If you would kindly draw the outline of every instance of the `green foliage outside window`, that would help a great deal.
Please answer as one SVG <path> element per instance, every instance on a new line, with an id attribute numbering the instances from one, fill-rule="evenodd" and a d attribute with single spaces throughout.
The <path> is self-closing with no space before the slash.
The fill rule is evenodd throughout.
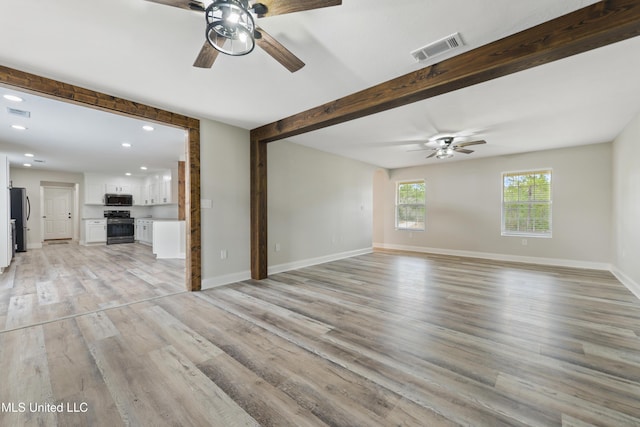
<path id="1" fill-rule="evenodd" d="M 396 218 L 396 228 L 407 230 L 425 230 L 426 209 L 425 202 L 425 181 L 415 181 L 409 182 L 398 183 L 397 189 Z"/>
<path id="2" fill-rule="evenodd" d="M 522 234 L 551 236 L 551 170 L 522 173 L 503 173 L 503 234 Z"/>

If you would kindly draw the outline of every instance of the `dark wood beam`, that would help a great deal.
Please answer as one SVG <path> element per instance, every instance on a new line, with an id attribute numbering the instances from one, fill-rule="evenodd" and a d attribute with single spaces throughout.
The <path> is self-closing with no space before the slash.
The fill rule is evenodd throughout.
<path id="1" fill-rule="evenodd" d="M 250 178 L 251 194 L 250 206 L 251 212 L 250 214 L 251 226 L 250 232 L 251 236 L 251 274 L 252 278 L 258 280 L 266 278 L 268 269 L 267 258 L 268 251 L 267 226 L 267 143 L 253 140 L 251 140 L 250 155 L 250 164 L 251 174 Z"/>
<path id="2" fill-rule="evenodd" d="M 613 0 L 600 2 L 441 62 L 322 105 L 252 130 L 251 137 L 257 141 L 270 142 L 301 134 L 395 108 L 541 65 L 633 37 L 640 35 L 640 2 L 636 0 Z"/>
<path id="3" fill-rule="evenodd" d="M 201 182 L 200 178 L 201 174 L 200 169 L 200 128 L 188 128 L 188 140 L 185 167 L 185 187 L 190 190 L 185 192 L 185 211 L 187 214 L 185 223 L 186 235 L 186 274 L 188 285 L 188 290 L 195 291 L 200 291 L 202 279 L 201 268 L 201 200 L 200 194 Z"/>
<path id="4" fill-rule="evenodd" d="M 251 130 L 252 158 L 255 145 L 264 151 L 264 164 L 252 160 L 251 167 L 251 222 L 251 258 L 252 278 L 257 279 L 267 278 L 267 258 L 266 143 L 283 139 L 409 104 L 558 60 L 640 35 L 640 0 L 610 0 L 597 3 L 425 68 L 255 129 Z"/>
<path id="5" fill-rule="evenodd" d="M 187 157 L 185 164 L 185 186 L 184 209 L 189 213 L 185 218 L 187 232 L 186 277 L 186 290 L 196 291 L 201 289 L 201 240 L 200 201 L 200 124 L 199 120 L 127 100 L 36 75 L 13 69 L 0 65 L 0 83 L 9 86 L 31 93 L 88 107 L 165 124 L 185 129 L 188 134 Z"/>

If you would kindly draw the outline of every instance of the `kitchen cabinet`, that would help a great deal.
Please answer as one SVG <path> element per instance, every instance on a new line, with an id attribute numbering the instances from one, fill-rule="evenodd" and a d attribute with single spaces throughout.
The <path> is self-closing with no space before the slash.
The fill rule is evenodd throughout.
<path id="1" fill-rule="evenodd" d="M 144 185 L 139 183 L 132 186 L 132 192 L 131 192 L 133 200 L 133 205 L 136 206 L 142 206 L 145 204 L 144 201 L 143 189 Z"/>
<path id="2" fill-rule="evenodd" d="M 84 203 L 90 205 L 104 205 L 104 194 L 131 194 L 133 197 L 133 204 L 136 206 L 150 206 L 170 204 L 177 204 L 178 192 L 178 174 L 177 169 L 167 169 L 149 176 L 144 179 L 122 177 L 91 173 L 85 173 L 84 186 L 85 190 L 85 199 Z"/>
<path id="3" fill-rule="evenodd" d="M 105 193 L 114 194 L 132 194 L 132 185 L 130 184 L 120 182 L 118 183 L 106 183 L 105 186 Z"/>
<path id="4" fill-rule="evenodd" d="M 145 181 L 145 185 L 143 190 L 145 193 L 145 205 L 177 204 L 178 184 L 177 169 L 173 170 L 168 169 L 160 173 L 149 176 Z"/>
<path id="5" fill-rule="evenodd" d="M 141 179 L 132 178 L 108 175 L 92 173 L 84 173 L 84 184 L 85 198 L 84 203 L 90 205 L 104 205 L 104 196 L 106 193 L 113 194 L 134 194 L 134 189 L 143 183 Z M 134 204 L 138 204 L 134 198 Z"/>
<path id="6" fill-rule="evenodd" d="M 153 241 L 153 219 L 136 219 L 135 224 L 135 240 L 141 243 L 151 245 Z"/>
<path id="7" fill-rule="evenodd" d="M 85 225 L 85 241 L 87 244 L 92 243 L 105 243 L 107 239 L 107 226 L 106 219 L 90 219 L 84 221 Z"/>

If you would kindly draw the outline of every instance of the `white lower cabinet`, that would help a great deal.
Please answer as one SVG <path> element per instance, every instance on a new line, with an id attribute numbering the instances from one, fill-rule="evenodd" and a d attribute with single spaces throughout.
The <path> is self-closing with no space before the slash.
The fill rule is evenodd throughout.
<path id="1" fill-rule="evenodd" d="M 106 242 L 107 238 L 107 228 L 106 219 L 93 219 L 89 220 L 85 220 L 85 241 L 87 244 L 92 243 L 102 243 Z"/>
<path id="2" fill-rule="evenodd" d="M 153 220 L 149 219 L 137 219 L 135 222 L 136 229 L 135 230 L 135 240 L 141 243 L 152 245 L 153 239 Z"/>

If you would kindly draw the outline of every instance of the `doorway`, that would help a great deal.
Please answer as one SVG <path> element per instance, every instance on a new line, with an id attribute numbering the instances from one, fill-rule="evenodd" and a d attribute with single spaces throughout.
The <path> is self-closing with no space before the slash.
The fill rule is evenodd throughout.
<path id="1" fill-rule="evenodd" d="M 75 188 L 71 186 L 42 186 L 42 219 L 43 241 L 54 240 L 71 240 L 74 236 L 75 198 Z"/>
<path id="2" fill-rule="evenodd" d="M 21 71 L 0 66 L 0 80 L 5 85 L 38 93 L 56 99 L 63 100 L 132 117 L 140 118 L 184 129 L 188 132 L 187 152 L 185 159 L 185 193 L 179 204 L 184 207 L 186 227 L 186 288 L 190 291 L 199 291 L 201 287 L 201 229 L 200 206 L 200 120 L 156 108 L 150 106 L 105 94 Z"/>

